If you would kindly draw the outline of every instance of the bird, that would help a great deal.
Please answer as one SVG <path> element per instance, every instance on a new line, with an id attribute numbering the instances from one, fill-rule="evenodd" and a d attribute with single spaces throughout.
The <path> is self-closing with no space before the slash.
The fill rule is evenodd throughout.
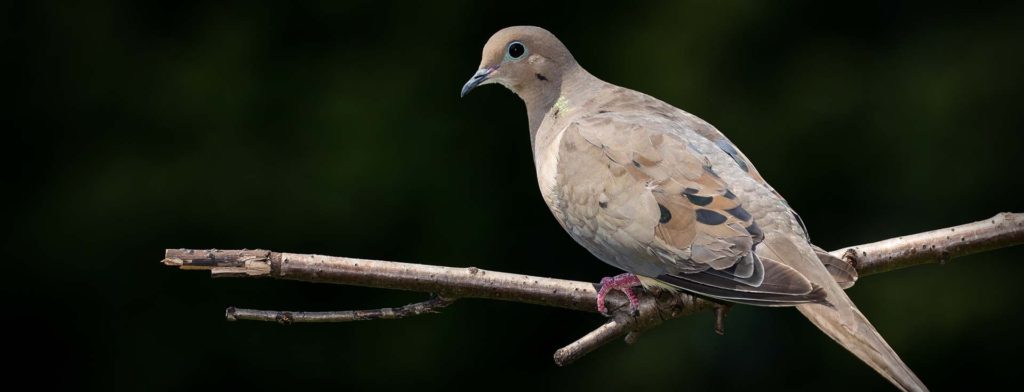
<path id="1" fill-rule="evenodd" d="M 499 84 L 514 92 L 525 103 L 534 162 L 541 196 L 558 222 L 573 239 L 602 261 L 625 272 L 601 281 L 596 307 L 606 314 L 605 295 L 614 289 L 625 292 L 635 313 L 638 299 L 632 289 L 638 286 L 686 292 L 724 303 L 776 307 L 794 307 L 818 328 L 901 390 L 927 390 L 926 386 L 900 358 L 843 291 L 858 277 L 853 266 L 812 245 L 801 218 L 778 192 L 769 185 L 746 156 L 714 126 L 696 116 L 646 94 L 603 81 L 582 68 L 564 44 L 550 31 L 534 26 L 514 26 L 499 30 L 485 43 L 478 69 L 462 87 L 461 96 L 482 85 Z"/>

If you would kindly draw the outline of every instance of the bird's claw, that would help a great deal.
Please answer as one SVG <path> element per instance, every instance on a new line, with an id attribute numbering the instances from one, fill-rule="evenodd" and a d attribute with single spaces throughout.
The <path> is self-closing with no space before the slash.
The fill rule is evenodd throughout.
<path id="1" fill-rule="evenodd" d="M 605 301 L 606 295 L 613 290 L 618 290 L 624 293 L 629 299 L 631 315 L 635 317 L 639 315 L 639 300 L 632 287 L 642 284 L 636 276 L 630 273 L 625 273 L 612 277 L 606 277 L 602 279 L 600 283 L 601 287 L 597 296 L 597 308 L 600 313 L 606 316 L 609 316 Z"/>

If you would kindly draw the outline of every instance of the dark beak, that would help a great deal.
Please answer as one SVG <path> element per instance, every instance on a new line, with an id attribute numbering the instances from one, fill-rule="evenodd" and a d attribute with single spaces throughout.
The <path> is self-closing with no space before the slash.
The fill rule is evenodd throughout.
<path id="1" fill-rule="evenodd" d="M 463 97 L 476 87 L 486 80 L 487 80 L 488 76 L 498 67 L 488 67 L 479 70 L 466 82 L 461 91 L 460 97 Z"/>

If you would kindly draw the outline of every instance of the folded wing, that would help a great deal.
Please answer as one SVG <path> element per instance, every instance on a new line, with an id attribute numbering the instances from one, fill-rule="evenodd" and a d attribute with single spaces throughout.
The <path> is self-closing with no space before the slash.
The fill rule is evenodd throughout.
<path id="1" fill-rule="evenodd" d="M 675 134 L 611 113 L 604 113 L 577 120 L 565 129 L 561 142 L 562 153 L 557 170 L 576 183 L 566 185 L 565 198 L 575 198 L 572 203 L 565 203 L 567 227 L 571 234 L 577 225 L 592 226 L 582 228 L 605 234 L 590 242 L 599 249 L 605 241 L 613 249 L 632 248 L 642 250 L 653 257 L 617 257 L 613 250 L 590 249 L 608 262 L 635 273 L 690 292 L 734 302 L 768 306 L 781 306 L 824 301 L 824 293 L 799 272 L 771 258 L 757 255 L 754 250 L 764 239 L 764 234 L 725 181 L 717 175 L 707 159 Z M 593 199 L 598 206 L 574 207 Z M 591 198 L 581 198 L 581 194 L 595 195 Z"/>

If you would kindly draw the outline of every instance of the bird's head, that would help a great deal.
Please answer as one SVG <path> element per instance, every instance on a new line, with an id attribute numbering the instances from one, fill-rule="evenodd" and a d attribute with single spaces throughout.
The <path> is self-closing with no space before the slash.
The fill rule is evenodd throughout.
<path id="1" fill-rule="evenodd" d="M 500 30 L 490 38 L 483 48 L 482 59 L 477 71 L 462 88 L 461 95 L 464 96 L 477 86 L 494 83 L 502 84 L 525 100 L 532 95 L 543 90 L 560 86 L 564 73 L 577 64 L 569 51 L 553 34 L 542 28 L 531 26 L 515 26 Z"/>

